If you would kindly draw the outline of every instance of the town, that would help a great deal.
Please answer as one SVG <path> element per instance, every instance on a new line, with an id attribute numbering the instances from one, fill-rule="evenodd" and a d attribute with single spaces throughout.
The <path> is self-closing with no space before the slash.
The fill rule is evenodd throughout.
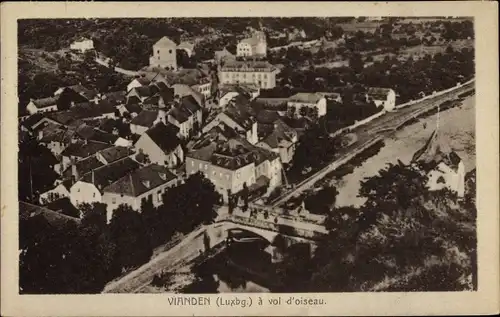
<path id="1" fill-rule="evenodd" d="M 217 19 L 108 19 L 24 21 L 19 30 L 19 149 L 20 293 L 100 293 L 177 292 L 181 293 L 415 290 L 471 290 L 477 288 L 475 230 L 474 56 L 472 20 L 461 18 L 340 18 L 232 18 L 234 25 Z"/>

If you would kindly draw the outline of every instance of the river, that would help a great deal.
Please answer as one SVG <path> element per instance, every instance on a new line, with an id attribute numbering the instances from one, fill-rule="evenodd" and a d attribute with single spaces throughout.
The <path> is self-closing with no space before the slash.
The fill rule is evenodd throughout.
<path id="1" fill-rule="evenodd" d="M 354 169 L 352 173 L 346 175 L 339 180 L 332 180 L 331 185 L 336 186 L 339 192 L 336 202 L 337 207 L 350 206 L 358 207 L 364 203 L 366 199 L 358 196 L 361 180 L 377 175 L 380 170 L 385 168 L 390 163 L 396 163 L 399 159 L 405 164 L 409 163 L 414 153 L 423 146 L 433 132 L 438 126 L 437 115 L 422 118 L 416 123 L 408 126 L 399 131 L 392 137 L 384 140 L 385 144 L 379 153 L 367 160 L 360 166 Z M 439 136 L 445 139 L 452 149 L 460 156 L 464 163 L 467 172 L 475 168 L 475 103 L 474 95 L 467 97 L 462 101 L 462 105 L 441 112 L 439 118 Z"/>
<path id="2" fill-rule="evenodd" d="M 269 254 L 263 250 L 268 242 L 263 242 L 259 243 L 252 243 L 236 244 L 214 257 L 196 267 L 193 271 L 198 278 L 194 282 L 185 289 L 186 293 L 238 293 L 270 292 L 273 287 L 273 278 L 275 277 Z"/>

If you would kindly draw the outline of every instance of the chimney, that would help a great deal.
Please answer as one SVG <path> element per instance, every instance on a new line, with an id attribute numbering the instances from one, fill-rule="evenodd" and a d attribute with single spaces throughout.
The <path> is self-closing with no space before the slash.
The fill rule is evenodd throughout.
<path id="1" fill-rule="evenodd" d="M 161 121 L 164 124 L 166 124 L 166 111 L 162 109 L 161 108 L 158 112 L 158 114 L 157 121 Z"/>
<path id="2" fill-rule="evenodd" d="M 71 169 L 72 167 L 72 176 L 76 182 L 77 181 L 79 180 L 79 173 L 75 164 L 72 164 Z"/>
<path id="3" fill-rule="evenodd" d="M 75 106 L 75 102 L 73 101 L 71 101 L 70 105 L 71 103 L 71 107 Z"/>

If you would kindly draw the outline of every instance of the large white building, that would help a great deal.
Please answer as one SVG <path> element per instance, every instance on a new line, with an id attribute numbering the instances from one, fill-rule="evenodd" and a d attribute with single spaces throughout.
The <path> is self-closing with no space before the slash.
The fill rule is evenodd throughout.
<path id="1" fill-rule="evenodd" d="M 258 87 L 264 89 L 273 89 L 276 85 L 276 75 L 278 71 L 276 67 L 267 62 L 259 61 L 232 61 L 224 64 L 220 69 L 220 82 L 223 84 L 254 84 Z"/>
<path id="2" fill-rule="evenodd" d="M 248 57 L 265 57 L 267 54 L 267 44 L 266 37 L 265 33 L 261 31 L 256 31 L 250 38 L 246 38 L 241 41 L 237 44 L 237 56 Z"/>
<path id="3" fill-rule="evenodd" d="M 89 39 L 82 38 L 70 44 L 70 49 L 79 51 L 82 53 L 83 53 L 88 50 L 94 49 L 94 45 L 93 40 Z"/>
<path id="4" fill-rule="evenodd" d="M 315 93 L 297 93 L 289 98 L 287 105 L 288 111 L 292 110 L 296 116 L 300 117 L 304 116 L 303 113 L 305 113 L 308 117 L 311 112 L 311 109 L 317 109 L 317 116 L 320 117 L 326 115 L 326 99 L 323 94 Z M 301 110 L 305 107 L 305 111 Z"/>

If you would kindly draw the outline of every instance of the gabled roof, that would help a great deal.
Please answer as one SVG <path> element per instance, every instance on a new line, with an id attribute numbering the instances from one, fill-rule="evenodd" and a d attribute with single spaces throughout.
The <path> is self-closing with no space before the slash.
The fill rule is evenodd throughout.
<path id="1" fill-rule="evenodd" d="M 87 173 L 94 169 L 98 168 L 104 165 L 104 164 L 97 159 L 95 155 L 90 156 L 77 161 L 73 164 L 75 166 L 76 170 L 80 176 L 82 176 Z M 73 168 L 74 167 L 70 166 L 63 172 L 63 177 L 66 179 L 71 179 L 71 177 L 73 172 Z"/>
<path id="2" fill-rule="evenodd" d="M 389 88 L 381 88 L 375 87 L 371 87 L 367 89 L 367 94 L 374 99 L 378 100 L 379 99 L 383 100 L 387 99 L 387 95 L 393 90 Z"/>
<path id="3" fill-rule="evenodd" d="M 165 124 L 161 122 L 159 122 L 145 132 L 158 147 L 164 151 L 167 155 L 177 148 L 180 144 L 180 140 L 177 136 L 179 129 L 173 125 L 169 123 Z"/>
<path id="4" fill-rule="evenodd" d="M 156 164 L 152 164 L 136 170 L 133 172 L 121 178 L 103 189 L 103 192 L 106 192 L 122 194 L 127 196 L 136 197 L 157 187 L 165 184 L 177 178 L 166 168 Z"/>
<path id="5" fill-rule="evenodd" d="M 172 108 L 168 113 L 168 115 L 173 117 L 175 120 L 181 124 L 189 120 L 189 114 L 188 114 L 180 109 L 180 107 L 172 107 Z"/>
<path id="6" fill-rule="evenodd" d="M 252 114 L 250 107 L 235 102 L 234 104 L 230 104 L 226 109 L 224 113 L 240 126 L 246 130 L 251 129 L 255 119 Z M 234 101 L 238 96 L 233 99 Z"/>
<path id="7" fill-rule="evenodd" d="M 76 85 L 73 85 L 65 88 L 68 88 L 74 91 L 84 97 L 88 100 L 91 100 L 95 98 L 98 94 L 98 92 L 94 89 L 89 89 L 80 84 Z"/>
<path id="8" fill-rule="evenodd" d="M 46 208 L 65 215 L 68 216 L 77 218 L 77 215 L 80 215 L 80 211 L 73 205 L 68 197 L 64 197 L 53 201 L 46 205 Z"/>
<path id="9" fill-rule="evenodd" d="M 275 66 L 266 61 L 228 61 L 223 65 L 222 70 L 223 71 L 232 71 L 233 69 L 237 69 L 238 71 L 242 71 L 246 70 L 253 71 L 257 70 L 262 71 L 272 71 L 277 70 Z"/>
<path id="10" fill-rule="evenodd" d="M 188 95 L 181 98 L 181 103 L 182 107 L 188 110 L 189 110 L 190 113 L 195 113 L 202 110 L 201 106 L 198 102 L 192 95 Z"/>
<path id="11" fill-rule="evenodd" d="M 245 139 L 237 136 L 227 139 L 217 135 L 205 135 L 205 138 L 201 140 L 187 156 L 197 159 L 209 162 L 214 165 L 227 169 L 234 170 L 253 163 L 257 166 L 267 160 L 272 160 L 278 157 L 277 154 L 252 145 Z"/>
<path id="12" fill-rule="evenodd" d="M 19 213 L 21 219 L 26 220 L 32 217 L 42 216 L 50 225 L 57 226 L 65 225 L 69 223 L 79 223 L 80 219 L 62 214 L 44 207 L 20 201 L 19 204 Z"/>
<path id="13" fill-rule="evenodd" d="M 274 127 L 273 131 L 262 140 L 262 142 L 266 143 L 272 148 L 277 148 L 281 145 L 288 147 L 293 143 L 293 139 L 298 137 L 296 131 L 287 125 L 282 121 L 278 119 L 274 123 Z"/>
<path id="14" fill-rule="evenodd" d="M 457 153 L 452 150 L 449 144 L 450 144 L 444 137 L 435 130 L 426 142 L 424 146 L 415 153 L 411 161 L 421 164 L 425 169 L 432 169 L 442 162 L 444 163 L 455 171 L 456 171 L 461 160 Z"/>
<path id="15" fill-rule="evenodd" d="M 147 127 L 151 127 L 157 118 L 158 116 L 158 112 L 153 110 L 142 110 L 136 117 L 131 120 L 131 124 Z"/>
<path id="16" fill-rule="evenodd" d="M 76 130 L 77 135 L 83 139 L 88 140 L 96 141 L 97 142 L 110 144 L 114 144 L 119 137 L 118 136 L 92 127 L 85 124 L 81 124 Z"/>
<path id="17" fill-rule="evenodd" d="M 174 95 L 177 95 L 181 97 L 190 95 L 194 97 L 198 104 L 202 105 L 203 103 L 203 95 L 189 86 L 184 84 L 175 84 L 171 86 L 174 90 Z"/>
<path id="18" fill-rule="evenodd" d="M 92 141 L 82 142 L 84 141 L 80 141 L 75 143 L 70 144 L 61 154 L 63 156 L 74 156 L 84 158 L 94 154 L 104 149 L 111 147 L 112 145 L 104 143 Z"/>
<path id="19" fill-rule="evenodd" d="M 156 42 L 153 46 L 170 47 L 176 47 L 177 45 L 175 42 L 168 38 L 169 37 L 164 36 Z"/>
<path id="20" fill-rule="evenodd" d="M 52 106 L 57 104 L 58 97 L 57 96 L 55 97 L 50 97 L 38 99 L 33 100 L 33 104 L 38 108 L 42 108 Z"/>
<path id="21" fill-rule="evenodd" d="M 138 114 L 143 111 L 142 107 L 137 103 L 128 103 L 125 105 L 125 109 L 130 113 L 136 113 Z"/>
<path id="22" fill-rule="evenodd" d="M 137 95 L 138 96 L 144 98 L 153 96 L 154 94 L 150 86 L 139 86 L 141 87 L 136 87 L 131 90 L 134 91 L 135 91 Z"/>
<path id="23" fill-rule="evenodd" d="M 105 94 L 104 95 L 105 99 L 110 102 L 116 104 L 121 104 L 126 102 L 126 92 L 124 91 L 115 91 L 113 92 L 109 92 Z"/>
<path id="24" fill-rule="evenodd" d="M 136 170 L 141 166 L 139 163 L 128 157 L 103 166 L 95 169 L 89 172 L 82 177 L 83 182 L 91 183 L 95 185 L 100 189 L 101 189 L 107 186 L 126 175 Z"/>
<path id="25" fill-rule="evenodd" d="M 294 102 L 314 103 L 316 103 L 325 97 L 324 96 L 324 95 L 317 93 L 297 93 L 289 98 L 289 101 Z"/>
<path id="26" fill-rule="evenodd" d="M 194 51 L 194 47 L 195 45 L 193 43 L 189 42 L 181 42 L 177 47 L 178 49 L 185 48 L 186 48 L 192 51 L 193 49 Z"/>
<path id="27" fill-rule="evenodd" d="M 107 161 L 105 162 L 111 163 L 120 159 L 130 156 L 134 153 L 130 148 L 119 146 L 114 146 L 109 148 L 99 151 L 99 154 Z"/>

